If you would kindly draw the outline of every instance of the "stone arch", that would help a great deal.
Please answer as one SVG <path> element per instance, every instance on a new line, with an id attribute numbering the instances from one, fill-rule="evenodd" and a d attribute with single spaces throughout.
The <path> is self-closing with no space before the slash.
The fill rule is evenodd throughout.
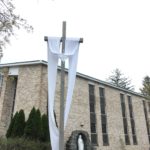
<path id="1" fill-rule="evenodd" d="M 91 142 L 89 136 L 89 135 L 86 131 L 80 130 L 76 130 L 74 131 L 73 131 L 69 139 L 66 144 L 66 150 L 78 150 L 78 146 L 77 142 L 79 135 L 83 135 L 82 136 L 84 142 L 85 150 L 92 150 Z"/>

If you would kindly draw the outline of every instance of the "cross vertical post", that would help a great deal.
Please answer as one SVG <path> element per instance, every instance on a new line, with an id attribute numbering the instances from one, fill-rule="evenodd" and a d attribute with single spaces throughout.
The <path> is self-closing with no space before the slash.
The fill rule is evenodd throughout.
<path id="1" fill-rule="evenodd" d="M 65 91 L 64 93 L 65 89 L 65 61 L 61 60 L 61 89 L 59 90 L 61 90 L 60 94 L 61 92 L 60 97 L 60 123 L 59 127 L 60 125 L 59 132 L 59 150 L 64 150 L 64 108 L 65 94 L 64 95 Z M 65 48 L 66 32 L 66 23 L 67 22 L 63 21 L 62 36 L 62 54 L 65 53 Z"/>
<path id="2" fill-rule="evenodd" d="M 65 95 L 65 62 L 62 58 L 61 63 L 61 67 L 60 82 L 61 82 L 60 85 L 60 113 L 59 117 L 60 115 L 59 124 L 59 150 L 64 150 L 65 145 L 64 144 L 64 111 Z M 63 21 L 62 34 L 61 41 L 60 41 L 62 44 L 61 51 L 62 49 L 62 54 L 66 53 L 65 52 L 65 48 L 66 44 L 65 46 L 66 36 L 66 23 L 67 22 Z M 52 140 L 52 146 L 56 147 L 55 146 L 55 140 L 54 142 L 55 138 L 53 139 L 53 136 L 58 136 L 56 135 L 51 134 L 50 133 Z M 44 36 L 44 40 L 48 42 L 49 40 L 47 36 Z M 83 43 L 83 38 L 80 38 L 79 43 Z M 50 110 L 49 106 L 48 109 Z M 49 120 L 51 119 L 50 117 Z M 49 124 L 50 126 L 50 121 Z M 49 115 L 51 115 L 50 113 Z M 55 133 L 53 132 L 55 134 L 56 132 Z"/>

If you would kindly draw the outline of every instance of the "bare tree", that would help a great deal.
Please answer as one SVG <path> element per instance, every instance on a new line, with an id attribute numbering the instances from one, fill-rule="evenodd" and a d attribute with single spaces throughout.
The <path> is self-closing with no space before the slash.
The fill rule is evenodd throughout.
<path id="1" fill-rule="evenodd" d="M 119 87 L 129 90 L 134 90 L 134 88 L 131 84 L 131 80 L 128 79 L 130 78 L 125 77 L 118 68 L 114 70 L 107 80 L 109 82 L 112 84 L 117 85 L 115 86 Z"/>
<path id="2" fill-rule="evenodd" d="M 12 0 L 0 0 L 0 52 L 2 53 L 3 48 L 5 47 L 6 43 L 9 43 L 10 39 L 10 37 L 14 35 L 14 29 L 17 28 L 15 29 L 20 29 L 21 27 L 28 31 L 29 31 L 33 30 L 32 26 L 28 25 L 26 20 L 22 18 L 17 14 L 14 13 L 15 8 L 12 2 Z"/>

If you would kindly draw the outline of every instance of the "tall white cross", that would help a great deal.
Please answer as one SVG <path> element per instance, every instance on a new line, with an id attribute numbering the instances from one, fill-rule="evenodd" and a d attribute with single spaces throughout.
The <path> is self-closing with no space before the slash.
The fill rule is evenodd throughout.
<path id="1" fill-rule="evenodd" d="M 65 84 L 65 61 L 61 60 L 61 84 L 60 99 L 60 117 L 59 132 L 59 150 L 64 150 L 64 108 L 65 94 L 64 90 Z M 63 21 L 62 32 L 62 36 L 61 40 L 62 44 L 62 54 L 65 53 L 65 48 L 66 32 L 66 21 Z M 83 43 L 83 38 L 80 38 L 80 41 L 78 42 Z M 48 41 L 48 37 L 44 37 L 44 40 L 47 41 Z"/>

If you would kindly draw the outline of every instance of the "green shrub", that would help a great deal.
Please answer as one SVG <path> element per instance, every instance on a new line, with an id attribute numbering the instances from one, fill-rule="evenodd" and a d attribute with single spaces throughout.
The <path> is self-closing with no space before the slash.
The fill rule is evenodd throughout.
<path id="1" fill-rule="evenodd" d="M 25 122 L 25 118 L 24 111 L 22 110 L 19 111 L 19 114 L 17 111 L 16 113 L 12 119 L 8 130 L 6 136 L 8 138 L 21 138 L 25 141 L 29 140 L 39 142 L 49 142 L 50 140 L 49 129 L 48 120 L 48 116 L 44 114 L 44 115 L 41 116 L 40 110 L 38 108 L 37 110 L 33 107 L 29 115 L 27 122 Z M 12 140 L 8 140 L 9 142 Z"/>
<path id="2" fill-rule="evenodd" d="M 35 130 L 35 139 L 40 139 L 42 132 L 42 125 L 41 114 L 39 109 L 36 110 L 35 118 L 36 128 L 34 128 Z"/>
<path id="3" fill-rule="evenodd" d="M 48 120 L 48 116 L 44 114 L 42 116 L 42 134 L 41 141 L 45 142 L 50 141 L 49 129 Z"/>
<path id="4" fill-rule="evenodd" d="M 30 113 L 29 116 L 29 118 L 28 118 L 24 132 L 25 137 L 33 140 L 40 140 L 42 132 L 41 131 L 41 114 L 39 109 L 36 110 L 33 106 L 33 108 Z"/>
<path id="5" fill-rule="evenodd" d="M 35 135 L 35 133 L 34 129 L 36 126 L 35 119 L 36 111 L 34 107 L 33 107 L 29 115 L 29 117 L 26 123 L 25 130 L 24 129 L 24 134 L 26 138 L 34 139 Z"/>
<path id="6" fill-rule="evenodd" d="M 25 121 L 25 115 L 23 110 L 21 109 L 18 114 L 18 116 L 17 116 L 15 121 L 14 124 L 12 131 L 12 136 L 15 137 L 22 137 L 24 135 Z"/>
<path id="7" fill-rule="evenodd" d="M 18 117 L 18 112 L 16 112 L 14 116 L 15 117 L 12 117 L 9 127 L 6 133 L 6 137 L 8 138 L 12 136 L 12 132 L 15 122 Z"/>

